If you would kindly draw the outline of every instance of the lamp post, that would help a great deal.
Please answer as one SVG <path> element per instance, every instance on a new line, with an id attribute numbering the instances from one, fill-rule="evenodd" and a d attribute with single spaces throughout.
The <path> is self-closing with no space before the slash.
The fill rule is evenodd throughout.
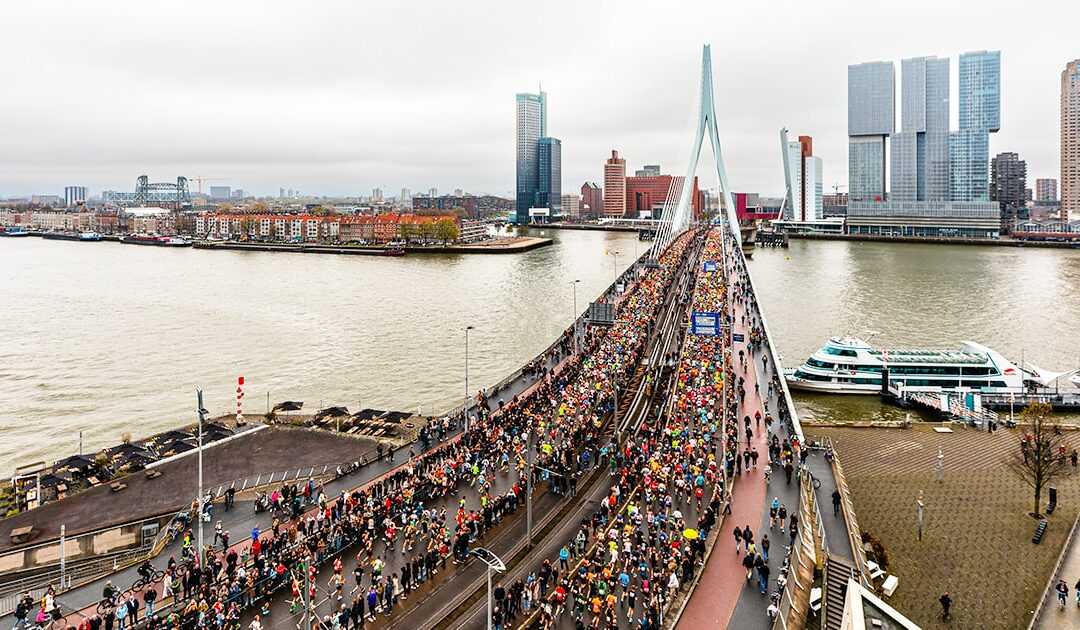
<path id="1" fill-rule="evenodd" d="M 937 469 L 938 483 L 943 483 L 943 461 L 944 457 L 941 449 L 939 446 L 939 452 L 937 456 Z"/>
<path id="2" fill-rule="evenodd" d="M 527 435 L 526 454 L 527 463 L 526 482 L 527 522 L 527 548 L 531 548 L 532 542 L 532 505 L 533 483 L 533 455 L 532 442 L 533 428 L 531 420 L 530 421 Z"/>
<path id="3" fill-rule="evenodd" d="M 613 271 L 616 282 L 618 278 L 617 259 L 618 255 L 622 252 L 619 251 L 612 251 L 613 259 Z"/>
<path id="4" fill-rule="evenodd" d="M 475 326 L 469 325 L 465 327 L 465 369 L 464 376 L 465 392 L 463 408 L 464 428 L 466 432 L 469 430 L 469 414 L 468 410 L 469 392 L 468 374 L 469 360 L 469 332 Z"/>
<path id="5" fill-rule="evenodd" d="M 487 626 L 488 630 L 492 630 L 493 626 L 492 619 L 492 583 L 491 579 L 492 571 L 503 572 L 506 568 L 504 562 L 496 555 L 490 551 L 484 548 L 476 548 L 469 553 L 479 559 L 487 566 Z"/>
<path id="6" fill-rule="evenodd" d="M 580 282 L 580 279 L 576 279 L 571 282 L 573 290 L 573 325 L 574 351 L 576 355 L 579 351 L 578 338 L 578 327 L 579 313 L 577 307 L 577 286 Z"/>
<path id="7" fill-rule="evenodd" d="M 198 429 L 197 447 L 198 455 L 198 511 L 197 515 L 198 523 L 197 545 L 198 543 L 197 557 L 198 567 L 203 568 L 203 557 L 204 541 L 203 526 L 205 507 L 204 503 L 205 499 L 203 487 L 203 424 L 208 413 L 204 407 L 203 398 L 203 392 L 201 388 L 197 388 L 198 414 L 199 418 Z"/>
<path id="8" fill-rule="evenodd" d="M 924 510 L 923 493 L 920 489 L 917 501 L 917 516 L 918 536 L 918 540 L 922 542 L 923 524 L 923 512 Z"/>

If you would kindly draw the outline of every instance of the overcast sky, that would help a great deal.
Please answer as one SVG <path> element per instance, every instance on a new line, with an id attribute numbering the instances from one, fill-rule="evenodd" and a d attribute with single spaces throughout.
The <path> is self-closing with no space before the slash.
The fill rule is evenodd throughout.
<path id="1" fill-rule="evenodd" d="M 779 195 L 784 188 L 777 130 L 813 135 L 815 151 L 824 161 L 826 191 L 846 182 L 846 66 L 854 62 L 932 55 L 951 58 L 953 126 L 956 118 L 956 57 L 965 50 L 1002 50 L 1002 130 L 991 137 L 991 152 L 1016 151 L 1028 164 L 1028 179 L 1058 176 L 1059 80 L 1065 63 L 1080 56 L 1080 1 L 1026 2 L 1007 1 L 799 2 L 510 2 L 119 2 L 100 0 L 93 2 L 7 2 L 0 17 L 0 65 L 4 91 L 0 103 L 0 195 L 61 194 L 64 184 L 131 191 L 140 173 L 159 181 L 198 175 L 258 194 L 276 194 L 280 186 L 314 194 L 368 195 L 378 185 L 388 197 L 406 186 L 417 192 L 433 187 L 508 195 L 514 187 L 515 93 L 543 87 L 549 96 L 549 133 L 563 141 L 563 192 L 577 191 L 584 180 L 602 180 L 602 163 L 616 147 L 631 170 L 659 162 L 666 173 L 686 164 L 702 43 L 712 44 L 719 127 L 733 189 Z"/>

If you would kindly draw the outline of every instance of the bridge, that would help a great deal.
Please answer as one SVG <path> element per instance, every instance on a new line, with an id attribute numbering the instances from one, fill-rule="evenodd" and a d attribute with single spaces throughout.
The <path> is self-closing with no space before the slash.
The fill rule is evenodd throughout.
<path id="1" fill-rule="evenodd" d="M 826 460 L 823 447 L 807 444 L 748 271 L 715 116 L 710 50 L 703 49 L 698 121 L 685 181 L 692 181 L 707 133 L 727 211 L 717 224 L 704 225 L 691 212 L 690 191 L 673 186 L 667 197 L 673 209 L 656 227 L 653 244 L 527 369 L 521 369 L 448 414 L 433 443 L 417 439 L 397 461 L 383 460 L 325 482 L 318 494 L 289 511 L 255 514 L 252 497 L 239 497 L 236 510 L 220 516 L 233 535 L 228 549 L 196 550 L 176 539 L 154 561 L 161 570 L 171 556 L 181 560 L 173 576 L 139 580 L 131 567 L 59 592 L 56 624 L 76 626 L 95 615 L 115 615 L 115 606 L 100 599 L 106 579 L 114 581 L 125 597 L 144 599 L 153 590 L 159 615 L 193 609 L 191 602 L 215 592 L 165 587 L 193 571 L 225 591 L 237 578 L 199 567 L 232 556 L 253 578 L 220 604 L 246 621 L 261 613 L 270 627 L 313 627 L 313 623 L 356 609 L 378 628 L 476 628 L 510 620 L 515 627 L 572 627 L 574 618 L 624 627 L 678 627 L 801 628 L 816 614 L 825 628 L 839 627 L 846 589 L 870 580 L 839 462 Z M 763 552 L 765 535 L 774 541 L 762 560 L 765 598 L 748 584 L 741 563 L 750 545 Z M 843 518 L 821 516 L 836 490 L 843 498 Z M 772 497 L 785 505 L 783 523 L 770 527 Z M 732 554 L 734 527 L 750 529 Z M 814 582 L 818 564 L 825 565 L 825 581 Z M 270 559 L 259 572 L 256 557 Z"/>
<path id="2" fill-rule="evenodd" d="M 105 203 L 111 203 L 124 207 L 132 207 L 155 206 L 178 210 L 192 207 L 187 177 L 179 176 L 175 182 L 150 182 L 148 175 L 140 175 L 137 180 L 135 191 L 131 193 L 112 191 L 106 191 L 104 197 Z"/>

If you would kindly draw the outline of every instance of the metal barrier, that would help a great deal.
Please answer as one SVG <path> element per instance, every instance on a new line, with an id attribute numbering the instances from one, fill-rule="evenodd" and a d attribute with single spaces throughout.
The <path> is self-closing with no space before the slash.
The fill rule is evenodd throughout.
<path id="1" fill-rule="evenodd" d="M 48 571 L 5 583 L 0 589 L 0 615 L 6 615 L 14 610 L 22 593 L 27 591 L 36 601 L 45 594 L 49 586 L 53 586 L 57 593 L 74 588 L 98 578 L 104 573 L 115 571 L 143 558 L 148 548 L 144 546 L 88 560 L 67 568 L 62 572 L 58 569 Z"/>
<path id="2" fill-rule="evenodd" d="M 800 529 L 797 544 L 792 547 L 786 583 L 779 602 L 777 613 L 773 626 L 773 630 L 785 630 L 789 628 L 805 628 L 809 613 L 810 595 L 819 558 L 818 549 L 826 547 L 821 515 L 812 484 L 812 477 L 806 469 L 800 472 L 800 489 L 801 497 L 799 511 L 800 522 L 804 524 Z"/>

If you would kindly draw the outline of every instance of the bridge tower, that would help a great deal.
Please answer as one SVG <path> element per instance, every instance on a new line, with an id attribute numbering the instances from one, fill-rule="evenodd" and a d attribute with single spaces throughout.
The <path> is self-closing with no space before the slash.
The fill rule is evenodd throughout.
<path id="1" fill-rule="evenodd" d="M 735 197 L 728 181 L 721 148 L 715 110 L 710 46 L 706 44 L 703 48 L 700 87 L 699 114 L 686 176 L 679 187 L 673 186 L 669 193 L 668 206 L 672 205 L 674 194 L 678 195 L 671 217 L 665 216 L 665 221 L 657 238 L 657 252 L 661 251 L 676 237 L 690 227 L 692 219 L 692 202 L 693 186 L 688 183 L 693 181 L 705 136 L 708 133 L 715 161 L 724 207 L 724 220 L 728 222 L 732 234 L 741 242 L 741 236 L 735 204 Z"/>

